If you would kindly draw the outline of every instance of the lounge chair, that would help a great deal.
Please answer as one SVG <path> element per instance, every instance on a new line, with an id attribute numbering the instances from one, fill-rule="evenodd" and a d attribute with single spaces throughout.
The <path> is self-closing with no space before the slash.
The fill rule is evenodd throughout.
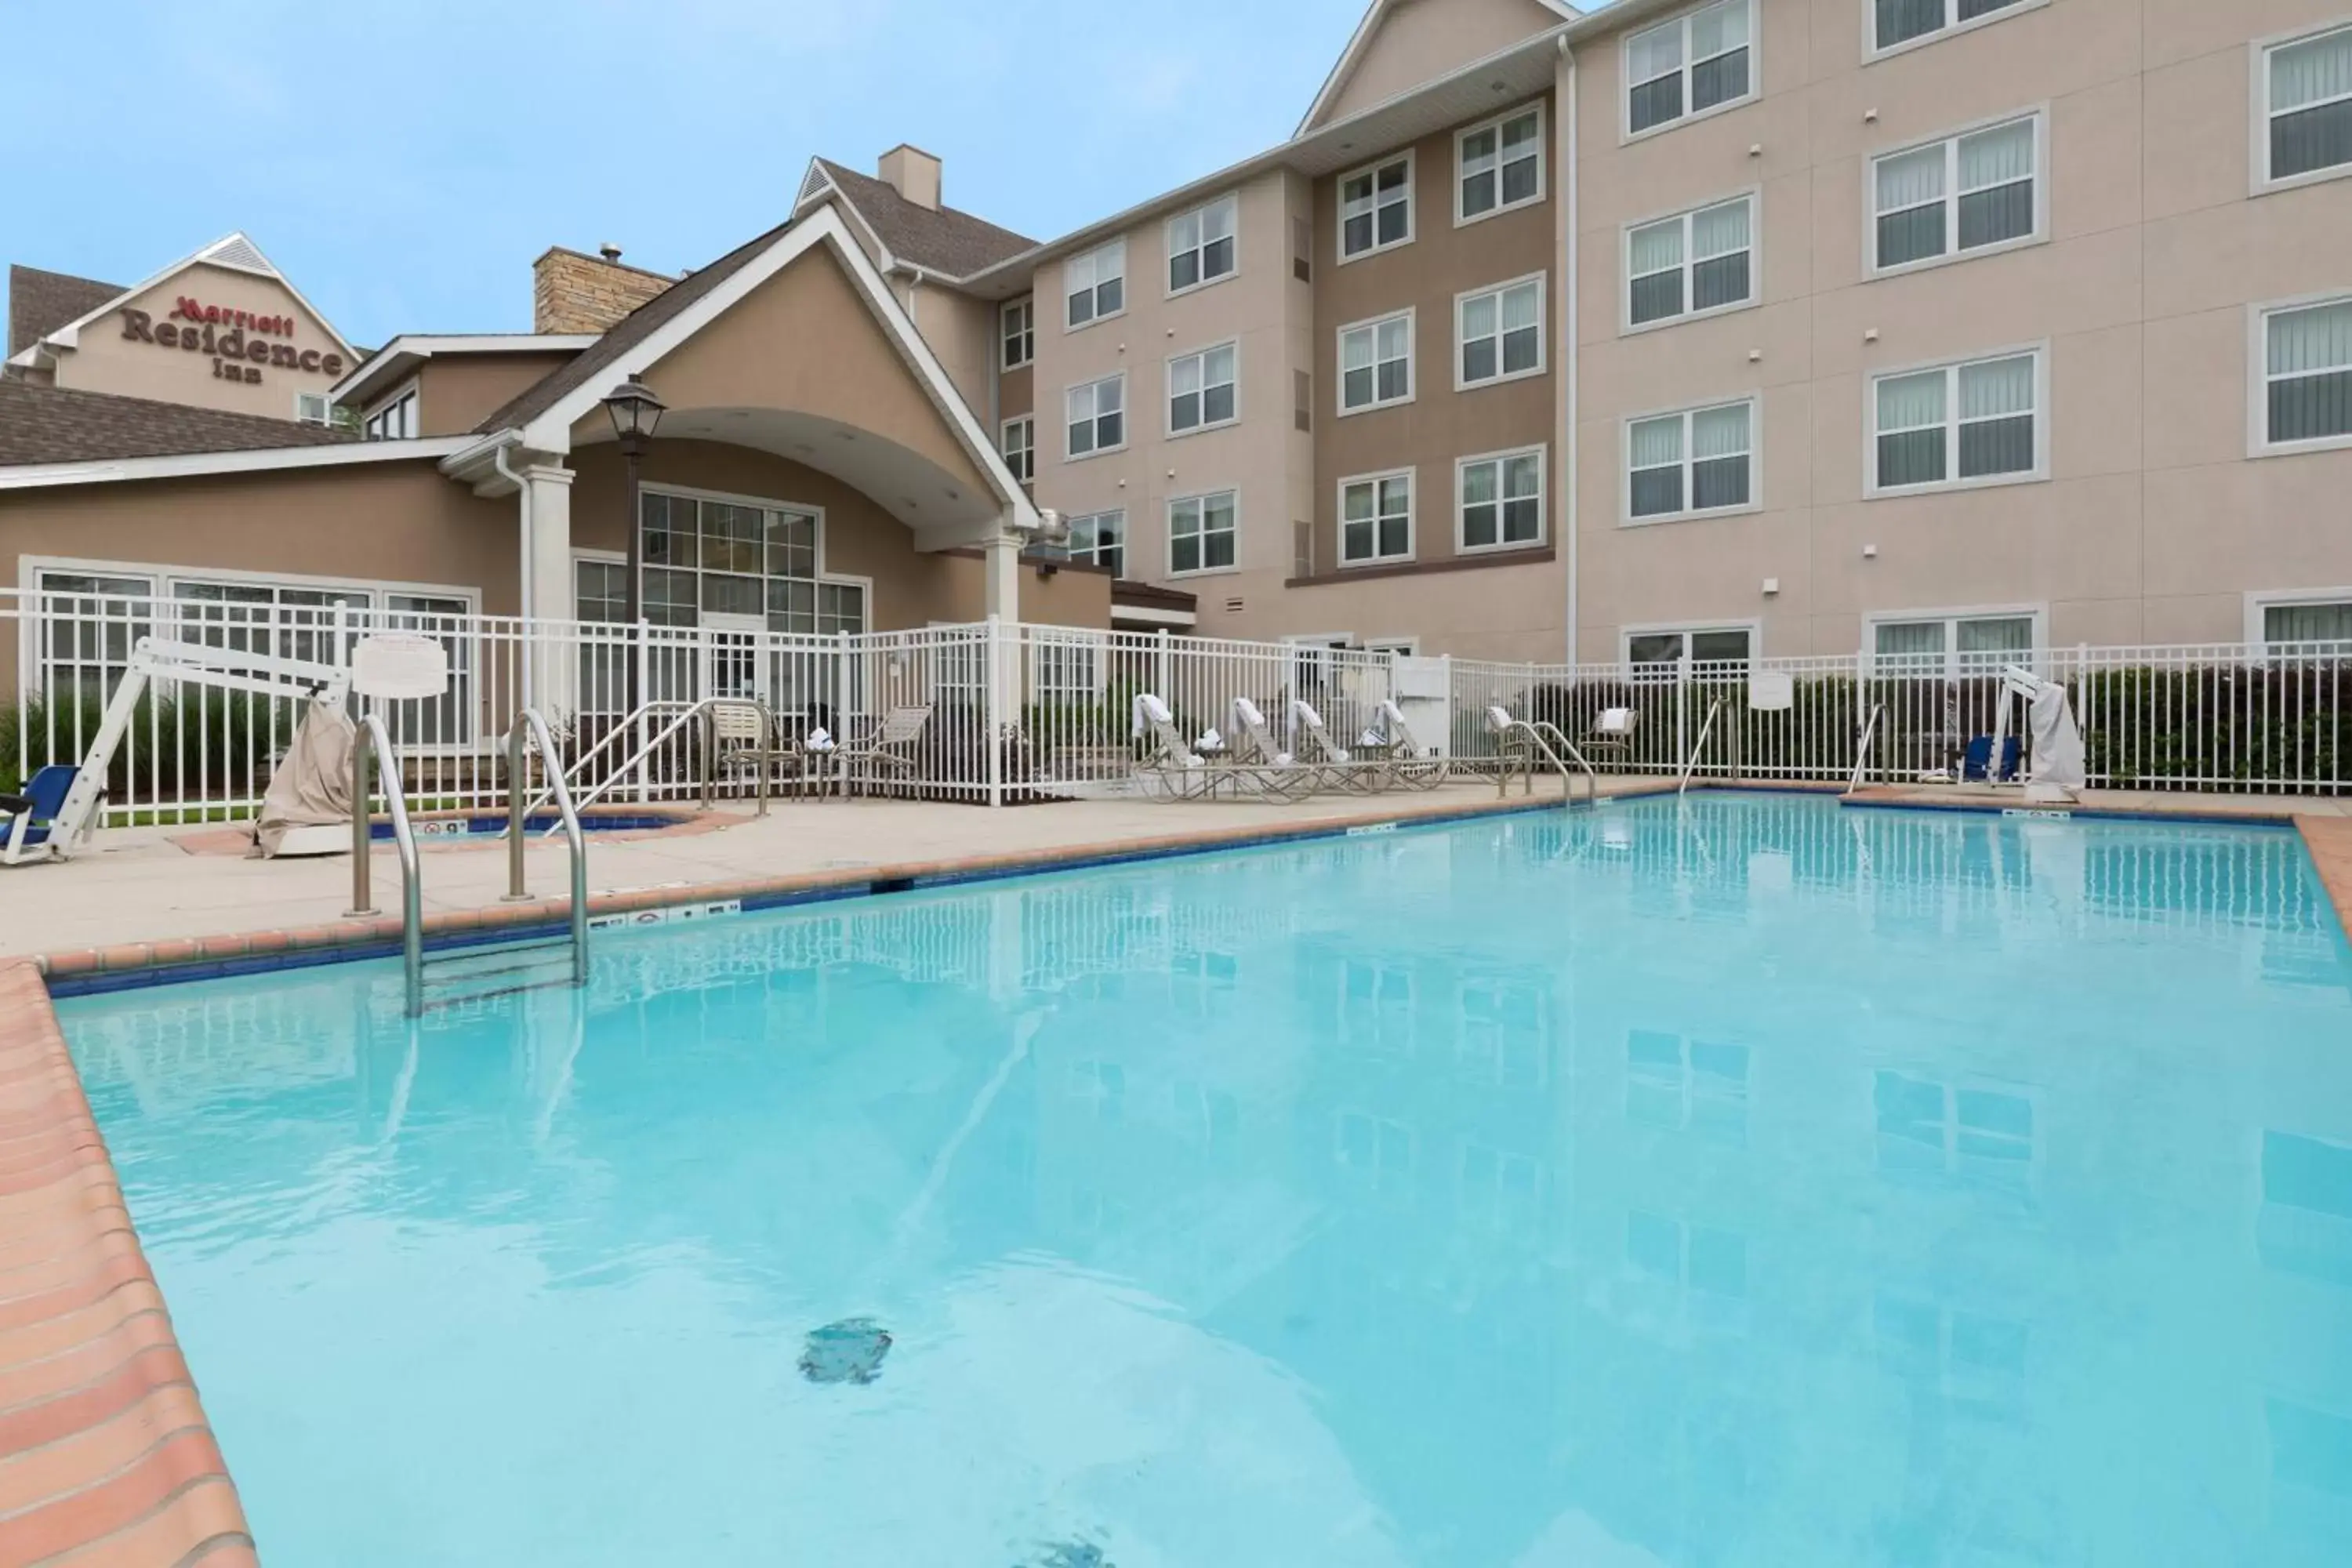
<path id="1" fill-rule="evenodd" d="M 1172 713 L 1163 700 L 1152 693 L 1138 693 L 1132 703 L 1131 736 L 1137 741 L 1150 742 L 1147 755 L 1134 765 L 1132 776 L 1139 793 L 1165 799 L 1203 798 L 1213 792 L 1214 781 L 1206 760 L 1196 752 L 1175 724 Z"/>
<path id="2" fill-rule="evenodd" d="M 1375 723 L 1360 737 L 1362 748 L 1387 759 L 1394 781 L 1410 788 L 1427 790 L 1444 783 L 1450 770 L 1450 761 L 1423 747 L 1413 735 L 1401 709 L 1393 700 L 1384 698 L 1378 705 Z"/>
<path id="3" fill-rule="evenodd" d="M 1302 698 L 1292 700 L 1293 725 L 1301 738 L 1302 762 L 1321 767 L 1328 782 L 1350 793 L 1368 794 L 1386 789 L 1392 781 L 1386 759 L 1361 759 L 1332 741 L 1317 710 Z"/>
<path id="4" fill-rule="evenodd" d="M 834 755 L 845 794 L 862 781 L 870 792 L 879 784 L 913 784 L 920 773 L 919 747 L 934 711 L 930 704 L 894 707 L 863 735 L 838 747 Z"/>
<path id="5" fill-rule="evenodd" d="M 40 768 L 27 783 L 24 795 L 0 795 L 0 865 L 13 866 L 54 857 L 68 847 L 53 840 L 55 819 L 62 808 L 79 770 L 72 765 L 54 764 Z"/>
<path id="6" fill-rule="evenodd" d="M 1233 699 L 1231 711 L 1230 764 L 1254 793 L 1286 801 L 1296 801 L 1314 793 L 1322 779 L 1323 769 L 1301 763 L 1293 754 L 1276 746 L 1264 714 L 1252 699 L 1244 696 Z"/>

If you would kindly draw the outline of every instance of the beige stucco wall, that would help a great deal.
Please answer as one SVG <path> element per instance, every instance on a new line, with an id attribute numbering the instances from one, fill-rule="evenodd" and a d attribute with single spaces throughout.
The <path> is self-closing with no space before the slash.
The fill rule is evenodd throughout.
<path id="1" fill-rule="evenodd" d="M 986 422 L 992 405 L 992 370 L 996 351 L 997 306 L 934 284 L 901 279 L 902 298 L 911 294 L 911 315 L 922 335 L 965 401 Z"/>
<path id="2" fill-rule="evenodd" d="M 1626 625 L 1759 621 L 1768 654 L 1853 651 L 1874 614 L 1988 607 L 2037 610 L 2055 644 L 2237 640 L 2249 593 L 2352 584 L 2352 530 L 2343 527 L 2352 451 L 2248 459 L 2249 305 L 2352 287 L 2352 184 L 2335 182 L 2249 198 L 2249 40 L 2343 15 L 2341 0 L 2252 0 L 2225 6 L 2060 0 L 1864 65 L 1862 10 L 1848 0 L 1762 0 L 1761 101 L 1629 143 L 1621 141 L 1621 51 L 1615 39 L 1580 49 L 1582 655 L 1614 658 Z M 1868 156 L 1990 118 L 2045 105 L 2049 115 L 2048 242 L 1884 279 L 1864 277 Z M 1960 492 L 1864 500 L 1866 399 L 1873 372 L 2039 343 L 2049 345 L 2048 479 Z M 1622 226 L 1751 187 L 1761 188 L 1759 308 L 1643 333 L 1621 334 Z M 1624 529 L 1622 439 L 1626 416 L 1753 393 L 1760 394 L 1760 512 Z"/>
<path id="3" fill-rule="evenodd" d="M 79 330 L 77 348 L 58 353 L 57 385 L 293 419 L 298 392 L 324 393 L 352 367 L 324 324 L 304 310 L 285 284 L 248 272 L 200 263 L 131 298 Z M 149 333 L 168 325 L 175 338 L 184 323 L 170 314 L 182 295 L 229 310 L 292 318 L 292 335 L 243 333 L 244 338 L 313 353 L 312 370 L 238 362 L 259 376 L 257 384 L 215 375 L 216 354 L 137 339 L 131 332 L 126 309 L 146 313 Z M 230 328 L 224 323 L 213 329 L 217 348 Z M 194 329 L 198 342 L 205 327 L 199 322 Z"/>
<path id="4" fill-rule="evenodd" d="M 491 413 L 567 363 L 574 354 L 567 352 L 439 354 L 420 365 L 417 372 L 419 431 L 424 437 L 468 433 Z M 375 402 L 389 401 L 390 393 Z"/>
<path id="5" fill-rule="evenodd" d="M 1563 17 L 1531 0 L 1396 0 L 1362 51 L 1345 82 L 1314 123 L 1327 123 L 1363 110 L 1561 22 Z"/>

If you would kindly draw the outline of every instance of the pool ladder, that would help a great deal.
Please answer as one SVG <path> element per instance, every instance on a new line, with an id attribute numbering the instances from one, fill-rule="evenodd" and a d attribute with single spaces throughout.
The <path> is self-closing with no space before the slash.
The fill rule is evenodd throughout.
<path id="1" fill-rule="evenodd" d="M 405 1016 L 414 1019 L 424 1012 L 425 971 L 422 926 L 421 861 L 405 800 L 400 759 L 380 715 L 368 714 L 359 720 L 352 757 L 353 902 L 345 918 L 369 918 L 376 915 L 372 887 L 371 761 L 379 774 L 402 872 L 403 948 Z M 543 759 L 570 851 L 571 890 L 568 940 L 571 954 L 571 984 L 584 987 L 589 976 L 586 852 L 584 836 L 549 726 L 537 709 L 526 709 L 514 720 L 508 743 L 509 902 L 529 900 L 523 850 L 528 813 L 523 795 L 526 761 L 533 750 Z"/>

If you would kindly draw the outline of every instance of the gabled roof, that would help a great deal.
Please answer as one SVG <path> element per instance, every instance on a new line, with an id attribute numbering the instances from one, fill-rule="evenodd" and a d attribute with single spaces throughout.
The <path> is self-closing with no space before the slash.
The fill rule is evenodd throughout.
<path id="1" fill-rule="evenodd" d="M 893 259 L 911 263 L 949 278 L 962 278 L 1034 247 L 1036 242 L 963 211 L 943 205 L 935 211 L 908 201 L 886 181 L 862 174 L 824 158 L 814 159 L 802 186 L 799 206 L 822 198 L 828 187 L 853 208 L 856 216 Z"/>
<path id="2" fill-rule="evenodd" d="M 13 264 L 8 274 L 8 311 L 5 355 L 12 357 L 37 340 L 89 313 L 101 309 L 125 291 L 119 285 Z"/>
<path id="3" fill-rule="evenodd" d="M 67 463 L 128 458 L 339 445 L 358 442 L 358 434 L 269 416 L 216 410 L 181 404 L 37 384 L 27 381 L 0 378 L 0 466 Z"/>
<path id="4" fill-rule="evenodd" d="M 321 328 L 348 358 L 355 361 L 361 356 L 331 323 L 242 232 L 235 232 L 195 251 L 130 288 L 118 290 L 62 324 L 47 329 L 9 353 L 9 363 L 32 364 L 45 348 L 71 350 L 77 347 L 79 331 L 105 314 L 122 300 L 153 288 L 200 264 L 243 271 L 271 279 L 286 289 L 303 310 Z"/>
<path id="5" fill-rule="evenodd" d="M 339 403 L 350 402 L 409 374 L 419 364 L 436 356 L 472 356 L 520 353 L 578 353 L 593 346 L 602 334 L 480 333 L 473 334 L 403 334 L 371 354 L 329 391 L 330 397 Z"/>
<path id="6" fill-rule="evenodd" d="M 1412 0 L 1370 0 L 1362 18 L 1294 133 L 1294 137 L 1306 135 L 1329 110 L 1361 63 L 1381 29 L 1396 7 Z M 1586 13 L 1562 0 L 1531 0 L 1532 4 L 1552 12 L 1559 20 L 1576 20 Z"/>

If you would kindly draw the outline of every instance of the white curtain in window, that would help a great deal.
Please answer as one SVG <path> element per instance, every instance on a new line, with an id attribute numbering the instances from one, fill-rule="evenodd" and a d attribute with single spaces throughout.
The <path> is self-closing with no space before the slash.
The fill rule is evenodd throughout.
<path id="1" fill-rule="evenodd" d="M 1722 0 L 1722 3 L 1693 15 L 1690 21 L 1693 59 L 1701 60 L 1742 47 L 1748 42 L 1748 0 Z"/>
<path id="2" fill-rule="evenodd" d="M 2289 375 L 2352 368 L 2352 300 L 2323 306 L 2275 313 L 2268 319 L 2268 369 L 2273 375 Z"/>
<path id="3" fill-rule="evenodd" d="M 2318 38 L 2311 39 L 2274 51 L 2271 60 L 2270 104 L 2273 112 L 2285 112 L 2352 92 L 2352 27 Z"/>
<path id="4" fill-rule="evenodd" d="M 2023 655 L 2032 650 L 2033 624 L 2031 617 L 2001 617 L 1960 621 L 1958 627 L 1958 652 L 1971 655 Z"/>
<path id="5" fill-rule="evenodd" d="M 1876 627 L 1876 654 L 1888 658 L 1942 654 L 1945 649 L 1945 624 L 1940 621 L 1882 624 Z"/>
<path id="6" fill-rule="evenodd" d="M 1958 155 L 1959 187 L 1964 193 L 2030 178 L 2033 172 L 2035 134 L 2032 121 L 2021 121 L 1959 139 Z"/>
<path id="7" fill-rule="evenodd" d="M 1630 439 L 1632 464 L 1637 469 L 1667 466 L 1680 462 L 1682 448 L 1682 420 L 1678 416 L 1638 422 L 1633 426 Z"/>
<path id="8" fill-rule="evenodd" d="M 1749 407 L 1745 404 L 1699 412 L 1693 416 L 1692 446 L 1694 460 L 1702 460 L 1743 455 L 1749 450 Z"/>
<path id="9" fill-rule="evenodd" d="M 1171 395 L 1179 396 L 1198 393 L 1202 389 L 1202 359 L 1193 356 L 1176 360 L 1171 366 Z"/>
<path id="10" fill-rule="evenodd" d="M 1539 297 L 1539 287 L 1526 286 L 1505 292 L 1501 299 L 1503 329 L 1507 331 L 1533 327 L 1537 323 Z"/>
<path id="11" fill-rule="evenodd" d="M 1681 24 L 1676 21 L 1634 37 L 1628 45 L 1629 79 L 1632 83 L 1638 84 L 1675 69 L 1681 64 Z"/>
<path id="12" fill-rule="evenodd" d="M 2352 641 L 2352 602 L 2268 606 L 2265 611 L 2265 639 L 2272 643 L 2330 642 Z"/>
<path id="13" fill-rule="evenodd" d="M 1360 370 L 1369 368 L 1373 364 L 1374 334 L 1370 329 L 1347 333 L 1342 340 L 1342 366 L 1344 370 Z"/>
<path id="14" fill-rule="evenodd" d="M 2029 355 L 2012 359 L 1962 366 L 1958 375 L 1959 416 L 1966 421 L 2031 413 L 2034 407 L 2033 361 Z"/>
<path id="15" fill-rule="evenodd" d="M 1748 248 L 1749 242 L 1749 208 L 1746 199 L 1699 211 L 1692 217 L 1692 249 L 1695 259 L 1704 259 Z"/>
<path id="16" fill-rule="evenodd" d="M 1682 260 L 1682 224 L 1680 218 L 1634 230 L 1631 237 L 1631 265 L 1633 275 L 1642 276 L 1678 267 Z"/>
<path id="17" fill-rule="evenodd" d="M 1884 215 L 1940 199 L 1945 194 L 1945 155 L 1943 146 L 1937 145 L 1881 161 L 1876 166 L 1877 210 Z"/>
<path id="18" fill-rule="evenodd" d="M 1480 340 L 1493 336 L 1496 331 L 1496 296 L 1482 295 L 1465 301 L 1463 309 L 1462 335 L 1465 342 Z"/>
<path id="19" fill-rule="evenodd" d="M 1878 430 L 1884 432 L 1939 426 L 1945 421 L 1945 374 L 1939 370 L 1911 375 L 1892 377 L 1880 381 L 1877 387 Z"/>

